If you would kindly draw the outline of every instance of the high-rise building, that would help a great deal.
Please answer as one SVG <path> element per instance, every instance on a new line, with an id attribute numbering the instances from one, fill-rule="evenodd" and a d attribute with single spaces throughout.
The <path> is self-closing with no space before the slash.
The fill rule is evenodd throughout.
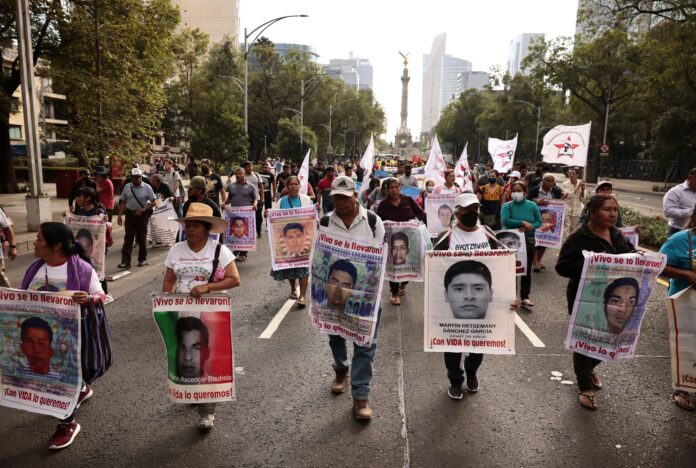
<path id="1" fill-rule="evenodd" d="M 324 66 L 325 73 L 330 76 L 340 79 L 348 85 L 357 89 L 372 89 L 373 81 L 373 68 L 368 59 L 359 59 L 352 51 L 347 59 L 330 59 L 329 64 Z"/>
<path id="2" fill-rule="evenodd" d="M 543 33 L 524 33 L 516 36 L 510 42 L 507 66 L 507 70 L 510 75 L 514 76 L 518 73 L 527 74 L 529 70 L 528 68 L 523 68 L 522 63 L 529 53 L 531 46 L 537 41 L 544 40 L 545 36 Z"/>
<path id="3" fill-rule="evenodd" d="M 273 43 L 275 52 L 279 55 L 284 58 L 292 51 L 295 51 L 303 53 L 307 56 L 309 60 L 316 62 L 318 57 L 319 57 L 314 47 L 309 45 L 290 43 Z M 256 47 L 253 47 L 248 55 L 249 65 L 250 69 L 258 69 L 260 66 L 258 59 L 255 53 Z M 239 44 L 239 50 L 243 55 L 244 48 L 244 44 Z"/>
<path id="4" fill-rule="evenodd" d="M 446 33 L 442 33 L 434 39 L 430 54 L 423 54 L 423 80 L 422 103 L 422 117 L 421 132 L 425 133 L 430 132 L 437 122 L 443 109 L 457 92 L 457 78 L 459 74 L 472 71 L 472 62 L 446 54 Z"/>
<path id="5" fill-rule="evenodd" d="M 457 75 L 455 98 L 468 89 L 475 89 L 482 90 L 489 82 L 489 73 L 482 71 L 465 71 L 467 72 L 462 72 Z"/>
<path id="6" fill-rule="evenodd" d="M 209 46 L 221 41 L 226 34 L 235 42 L 243 42 L 238 40 L 239 32 L 239 15 L 238 8 L 240 3 L 236 0 L 172 0 L 173 4 L 179 7 L 181 18 L 181 22 L 178 28 L 189 28 L 193 29 L 198 28 L 209 36 Z"/>

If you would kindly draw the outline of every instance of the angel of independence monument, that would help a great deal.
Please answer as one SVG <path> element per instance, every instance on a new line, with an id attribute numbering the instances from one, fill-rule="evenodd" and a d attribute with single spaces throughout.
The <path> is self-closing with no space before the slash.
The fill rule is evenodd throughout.
<path id="1" fill-rule="evenodd" d="M 394 146 L 395 152 L 406 159 L 411 159 L 412 155 L 419 154 L 419 149 L 413 147 L 413 143 L 411 133 L 407 126 L 408 104 L 408 84 L 410 80 L 407 66 L 408 64 L 408 53 L 399 53 L 403 58 L 404 67 L 401 78 L 402 86 L 400 126 L 396 133 Z"/>

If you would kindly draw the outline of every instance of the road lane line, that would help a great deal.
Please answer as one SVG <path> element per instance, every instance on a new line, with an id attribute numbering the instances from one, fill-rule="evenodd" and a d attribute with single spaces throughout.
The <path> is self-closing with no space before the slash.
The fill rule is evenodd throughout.
<path id="1" fill-rule="evenodd" d="M 258 338 L 261 339 L 270 339 L 277 330 L 280 324 L 293 306 L 297 301 L 293 299 L 288 299 L 271 321 L 263 332 Z M 294 294 L 299 294 L 299 290 L 297 288 Z"/>
<path id="2" fill-rule="evenodd" d="M 515 312 L 515 323 L 520 330 L 528 339 L 534 347 L 541 348 L 545 347 L 545 345 L 538 337 L 528 326 L 520 316 Z"/>
<path id="3" fill-rule="evenodd" d="M 410 467 L 410 448 L 407 425 L 406 414 L 406 408 L 404 386 L 404 364 L 403 331 L 403 327 L 401 311 L 404 310 L 399 308 L 397 313 L 398 317 L 399 331 L 399 359 L 398 363 L 399 377 L 398 387 L 399 405 L 399 410 L 402 422 L 401 435 L 404 440 L 403 467 L 408 468 Z"/>

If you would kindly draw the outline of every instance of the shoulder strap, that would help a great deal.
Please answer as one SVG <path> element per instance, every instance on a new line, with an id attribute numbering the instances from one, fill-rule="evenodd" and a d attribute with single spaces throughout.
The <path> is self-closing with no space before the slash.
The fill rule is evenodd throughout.
<path id="1" fill-rule="evenodd" d="M 222 244 L 218 243 L 216 247 L 215 253 L 212 266 L 212 271 L 208 281 L 209 283 L 214 282 L 215 275 L 217 268 L 219 264 L 219 255 L 221 250 Z"/>
<path id="2" fill-rule="evenodd" d="M 376 235 L 376 231 L 377 215 L 375 214 L 371 211 L 367 211 L 367 215 L 368 223 L 372 232 L 374 238 Z"/>
<path id="3" fill-rule="evenodd" d="M 133 189 L 133 185 L 131 183 L 130 188 L 130 190 L 134 198 L 140 206 L 142 209 L 144 206 L 140 201 L 136 195 Z"/>
<path id="4" fill-rule="evenodd" d="M 510 250 L 495 237 L 495 233 L 491 229 L 491 228 L 486 225 L 479 226 L 482 228 L 484 233 L 488 238 L 489 244 L 493 250 L 501 249 L 506 250 Z"/>
<path id="5" fill-rule="evenodd" d="M 452 232 L 452 228 L 450 226 L 444 233 L 436 242 L 433 246 L 433 250 L 441 250 L 439 249 L 435 248 L 441 244 L 442 244 L 444 248 L 444 250 L 448 250 L 449 248 L 450 240 L 450 236 Z"/>

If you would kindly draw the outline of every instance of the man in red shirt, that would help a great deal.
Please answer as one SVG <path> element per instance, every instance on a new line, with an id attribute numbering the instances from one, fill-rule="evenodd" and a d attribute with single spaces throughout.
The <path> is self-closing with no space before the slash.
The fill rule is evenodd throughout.
<path id="1" fill-rule="evenodd" d="M 332 181 L 334 180 L 335 174 L 335 170 L 333 166 L 330 166 L 326 169 L 324 178 L 321 179 L 317 185 L 317 204 L 321 206 L 324 214 L 327 214 L 333 210 L 333 203 L 330 194 Z"/>
<path id="2" fill-rule="evenodd" d="M 97 166 L 95 170 L 97 183 L 96 192 L 97 190 L 99 202 L 105 210 L 108 216 L 109 222 L 112 222 L 112 215 L 114 207 L 114 187 L 112 182 L 108 177 L 108 170 L 103 166 Z"/>

